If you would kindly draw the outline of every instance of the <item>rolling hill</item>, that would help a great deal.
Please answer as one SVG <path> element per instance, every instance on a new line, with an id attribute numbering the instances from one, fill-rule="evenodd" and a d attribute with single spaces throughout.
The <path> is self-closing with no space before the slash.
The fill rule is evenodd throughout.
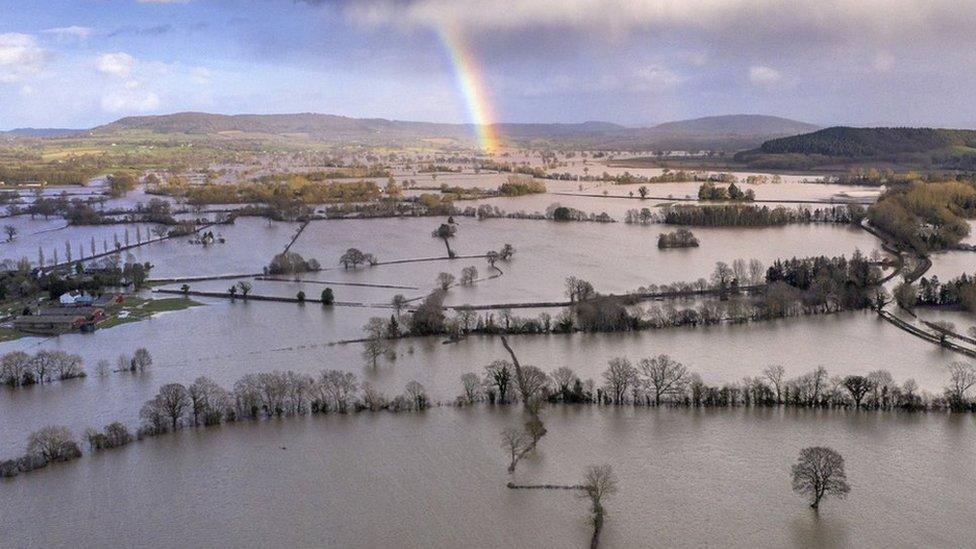
<path id="1" fill-rule="evenodd" d="M 0 131 L 0 136 L 15 138 L 38 138 L 61 137 L 73 136 L 85 130 L 58 128 L 17 128 L 9 131 Z"/>
<path id="2" fill-rule="evenodd" d="M 731 115 L 672 122 L 650 127 L 628 127 L 607 122 L 591 121 L 580 123 L 504 123 L 493 125 L 494 129 L 502 138 L 522 145 L 531 144 L 558 147 L 640 150 L 657 149 L 719 149 L 732 151 L 755 147 L 768 139 L 813 130 L 818 126 L 776 117 L 757 115 Z M 129 117 L 90 130 L 94 136 L 117 136 L 135 133 L 172 134 L 279 139 L 302 137 L 315 140 L 399 141 L 412 139 L 441 138 L 470 141 L 474 129 L 472 125 L 403 121 L 374 118 L 364 119 L 313 113 L 263 115 L 226 115 L 187 112 L 168 115 Z"/>
<path id="3" fill-rule="evenodd" d="M 831 165 L 845 165 L 870 163 L 912 166 L 920 165 L 948 169 L 972 169 L 976 164 L 976 131 L 968 130 L 925 128 L 876 128 L 832 127 L 814 132 L 766 141 L 758 148 L 736 154 L 736 159 L 755 167 L 807 167 Z"/>
<path id="4" fill-rule="evenodd" d="M 773 116 L 757 115 L 726 115 L 693 119 L 660 124 L 648 129 L 657 133 L 672 135 L 729 135 L 752 136 L 788 136 L 815 131 L 821 128 L 816 125 Z"/>

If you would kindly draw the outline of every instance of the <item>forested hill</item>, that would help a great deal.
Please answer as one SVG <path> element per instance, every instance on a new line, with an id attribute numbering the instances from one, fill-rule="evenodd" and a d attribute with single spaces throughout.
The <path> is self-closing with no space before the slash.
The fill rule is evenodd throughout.
<path id="1" fill-rule="evenodd" d="M 842 168 L 858 165 L 873 165 L 888 168 L 925 168 L 976 170 L 976 131 L 926 128 L 873 128 L 831 127 L 810 133 L 768 140 L 758 148 L 737 153 L 736 160 L 754 169 L 775 169 Z"/>
<path id="2" fill-rule="evenodd" d="M 923 128 L 870 128 L 833 127 L 810 133 L 767 141 L 759 149 L 765 154 L 812 154 L 833 157 L 874 157 L 925 152 L 954 147 L 976 148 L 976 130 L 954 130 Z"/>

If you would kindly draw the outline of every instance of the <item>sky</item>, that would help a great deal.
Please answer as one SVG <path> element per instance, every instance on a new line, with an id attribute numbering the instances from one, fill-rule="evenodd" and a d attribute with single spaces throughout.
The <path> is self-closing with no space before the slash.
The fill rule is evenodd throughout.
<path id="1" fill-rule="evenodd" d="M 409 0 L 0 0 L 0 130 L 21 127 L 90 127 L 130 115 L 161 114 L 192 110 L 227 114 L 305 112 L 443 122 L 556 122 L 606 121 L 635 126 L 701 116 L 744 113 L 777 115 L 820 124 L 976 127 L 976 54 L 976 0 Z M 468 70 L 459 73 L 453 61 L 463 47 Z M 471 110 L 472 92 L 481 109 Z M 449 30 L 453 48 L 443 38 Z"/>

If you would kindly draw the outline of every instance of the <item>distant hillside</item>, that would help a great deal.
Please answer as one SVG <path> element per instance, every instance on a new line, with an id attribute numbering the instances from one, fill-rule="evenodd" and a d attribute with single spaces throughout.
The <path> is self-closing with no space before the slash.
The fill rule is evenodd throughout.
<path id="1" fill-rule="evenodd" d="M 816 125 L 773 116 L 757 115 L 727 115 L 700 118 L 666 123 L 649 128 L 655 132 L 674 135 L 687 134 L 736 135 L 753 136 L 759 135 L 768 136 L 786 136 L 815 131 L 821 128 Z"/>
<path id="2" fill-rule="evenodd" d="M 28 138 L 43 138 L 62 137 L 75 135 L 85 130 L 57 128 L 19 128 L 4 132 L 0 131 L 0 136 Z"/>
<path id="3" fill-rule="evenodd" d="M 263 115 L 225 115 L 191 112 L 185 112 L 167 115 L 128 117 L 94 129 L 95 134 L 106 134 L 129 130 L 142 130 L 156 133 L 217 134 L 224 132 L 241 132 L 259 134 L 308 134 L 312 136 L 336 136 L 341 137 L 353 135 L 368 136 L 382 132 L 399 133 L 460 133 L 463 128 L 459 125 L 438 124 L 418 122 L 404 122 L 379 119 L 360 119 L 331 115 L 310 113 Z"/>
<path id="4" fill-rule="evenodd" d="M 810 133 L 766 141 L 759 148 L 739 153 L 736 159 L 757 166 L 772 166 L 778 164 L 804 164 L 808 166 L 849 163 L 880 162 L 909 165 L 923 164 L 945 168 L 963 168 L 976 163 L 976 131 L 924 128 L 872 128 L 832 127 Z"/>
<path id="5" fill-rule="evenodd" d="M 817 126 L 776 117 L 756 115 L 732 115 L 673 122 L 645 128 L 634 128 L 606 122 L 594 121 L 579 123 L 500 123 L 492 127 L 504 139 L 524 145 L 538 145 L 568 148 L 583 148 L 641 150 L 658 149 L 689 150 L 716 149 L 734 151 L 756 147 L 768 139 L 813 130 Z M 298 137 L 319 140 L 400 141 L 410 139 L 444 138 L 470 142 L 473 131 L 472 125 L 417 122 L 380 119 L 362 119 L 323 114 L 225 115 L 191 112 L 167 115 L 128 117 L 91 130 L 97 136 L 109 136 L 121 133 L 142 132 L 169 134 L 207 135 L 253 139 L 289 139 Z"/>
<path id="6" fill-rule="evenodd" d="M 957 146 L 968 147 L 976 147 L 976 131 L 968 130 L 952 130 L 925 128 L 869 128 L 833 127 L 811 133 L 767 141 L 761 147 L 762 152 L 769 154 L 782 154 L 791 153 L 814 154 L 837 157 L 863 157 L 922 152 Z"/>

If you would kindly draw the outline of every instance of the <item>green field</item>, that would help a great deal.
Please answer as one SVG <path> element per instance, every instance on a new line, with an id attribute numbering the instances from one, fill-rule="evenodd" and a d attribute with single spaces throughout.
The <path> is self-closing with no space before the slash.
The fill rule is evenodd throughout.
<path id="1" fill-rule="evenodd" d="M 158 313 L 183 310 L 188 308 L 202 305 L 202 304 L 186 297 L 181 297 L 157 299 L 147 299 L 136 296 L 127 296 L 121 305 L 111 307 L 107 313 L 107 318 L 98 325 L 99 329 L 106 329 L 120 325 L 144 320 Z M 119 318 L 119 312 L 125 311 L 129 314 L 123 318 Z"/>

